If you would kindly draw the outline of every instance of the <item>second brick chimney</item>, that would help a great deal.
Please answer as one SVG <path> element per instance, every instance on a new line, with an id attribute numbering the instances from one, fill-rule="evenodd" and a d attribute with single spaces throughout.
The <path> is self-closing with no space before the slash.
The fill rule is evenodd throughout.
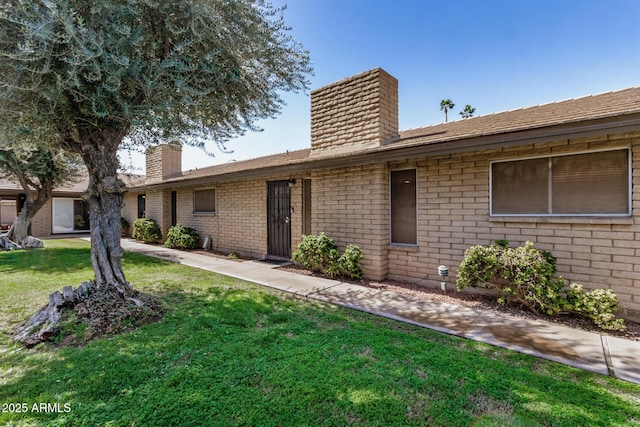
<path id="1" fill-rule="evenodd" d="M 177 144 L 162 144 L 154 147 L 149 147 L 146 152 L 146 183 L 148 184 L 160 182 L 164 180 L 182 175 L 181 152 L 182 147 Z"/>

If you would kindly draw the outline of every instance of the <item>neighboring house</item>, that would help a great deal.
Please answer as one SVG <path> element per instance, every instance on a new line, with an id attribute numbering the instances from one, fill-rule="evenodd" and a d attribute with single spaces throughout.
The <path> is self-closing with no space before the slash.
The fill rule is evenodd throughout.
<path id="1" fill-rule="evenodd" d="M 88 206 L 81 197 L 87 188 L 89 179 L 87 174 L 83 173 L 77 180 L 59 187 L 54 190 L 51 197 L 32 219 L 30 230 L 30 235 L 44 237 L 61 234 L 88 233 L 90 228 Z M 15 220 L 18 212 L 22 209 L 25 199 L 25 193 L 22 187 L 18 184 L 9 180 L 0 180 L 0 232 L 5 232 Z M 135 185 L 141 181 L 139 176 L 126 174 L 120 177 L 129 185 Z"/>
<path id="2" fill-rule="evenodd" d="M 589 288 L 601 287 L 614 289 L 626 309 L 640 311 L 640 185 L 640 160 L 640 88 L 634 88 L 399 132 L 397 80 L 381 69 L 374 69 L 311 92 L 311 148 L 184 172 L 179 147 L 164 145 L 148 150 L 145 185 L 133 186 L 125 197 L 123 216 L 131 222 L 142 215 L 159 222 L 164 234 L 173 223 L 192 227 L 212 242 L 212 248 L 259 257 L 289 258 L 304 234 L 325 232 L 343 249 L 348 243 L 361 246 L 366 278 L 392 279 L 438 286 L 438 265 L 445 264 L 454 273 L 468 247 L 504 238 L 517 245 L 529 240 L 558 257 L 558 273 Z"/>

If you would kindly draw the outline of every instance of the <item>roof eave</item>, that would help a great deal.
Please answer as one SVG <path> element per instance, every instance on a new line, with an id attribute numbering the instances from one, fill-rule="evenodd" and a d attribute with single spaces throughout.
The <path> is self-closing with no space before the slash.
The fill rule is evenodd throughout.
<path id="1" fill-rule="evenodd" d="M 344 153 L 336 156 L 310 158 L 288 164 L 256 168 L 230 172 L 218 175 L 204 176 L 190 179 L 186 178 L 133 187 L 129 190 L 157 190 L 167 188 L 178 188 L 237 179 L 257 178 L 278 174 L 292 174 L 321 169 L 342 167 L 437 155 L 442 155 L 530 144 L 556 141 L 560 139 L 572 139 L 599 135 L 640 131 L 640 112 L 630 114 L 593 120 L 586 119 L 581 121 L 487 135 L 463 136 L 431 142 L 420 142 L 418 137 L 406 138 L 418 140 L 415 145 L 400 145 L 392 144 L 359 152 Z"/>

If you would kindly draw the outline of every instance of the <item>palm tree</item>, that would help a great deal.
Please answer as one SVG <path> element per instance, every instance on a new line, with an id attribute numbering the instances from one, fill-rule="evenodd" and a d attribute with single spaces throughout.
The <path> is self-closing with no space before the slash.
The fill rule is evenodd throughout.
<path id="1" fill-rule="evenodd" d="M 470 106 L 472 105 L 467 104 L 464 108 L 459 114 L 465 119 L 472 117 L 476 109 L 476 108 Z"/>
<path id="2" fill-rule="evenodd" d="M 451 99 L 443 99 L 442 101 L 441 99 L 440 107 L 441 111 L 444 111 L 445 115 L 445 122 L 449 121 L 448 120 L 448 111 L 454 108 L 455 105 Z"/>

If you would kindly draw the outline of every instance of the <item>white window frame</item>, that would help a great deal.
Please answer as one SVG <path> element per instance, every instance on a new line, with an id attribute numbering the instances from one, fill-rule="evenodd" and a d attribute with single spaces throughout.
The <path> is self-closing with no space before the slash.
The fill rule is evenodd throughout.
<path id="1" fill-rule="evenodd" d="M 489 167 L 489 207 L 490 217 L 628 217 L 632 216 L 633 203 L 632 192 L 632 179 L 633 175 L 632 164 L 632 149 L 628 146 L 619 147 L 596 150 L 585 150 L 567 153 L 533 156 L 495 160 L 490 162 Z M 628 161 L 627 170 L 628 178 L 627 187 L 628 213 L 606 213 L 600 214 L 596 213 L 570 214 L 540 213 L 525 214 L 509 213 L 493 213 L 493 190 L 492 185 L 493 163 L 499 163 L 546 158 L 551 162 L 553 158 L 566 156 L 570 156 L 584 154 L 595 154 L 601 152 L 623 151 L 627 149 L 628 155 Z M 552 198 L 553 189 L 550 181 L 549 186 L 549 198 Z M 549 181 L 553 178 L 549 173 Z"/>
<path id="2" fill-rule="evenodd" d="M 74 201 L 85 201 L 79 198 L 54 197 L 52 198 L 51 217 L 51 234 L 61 234 L 84 233 L 89 233 L 91 228 L 84 230 L 79 230 L 75 229 L 74 216 L 73 212 L 70 219 L 71 223 L 71 228 L 63 228 L 55 223 L 56 217 L 56 207 L 63 201 L 72 203 L 72 210 Z"/>

